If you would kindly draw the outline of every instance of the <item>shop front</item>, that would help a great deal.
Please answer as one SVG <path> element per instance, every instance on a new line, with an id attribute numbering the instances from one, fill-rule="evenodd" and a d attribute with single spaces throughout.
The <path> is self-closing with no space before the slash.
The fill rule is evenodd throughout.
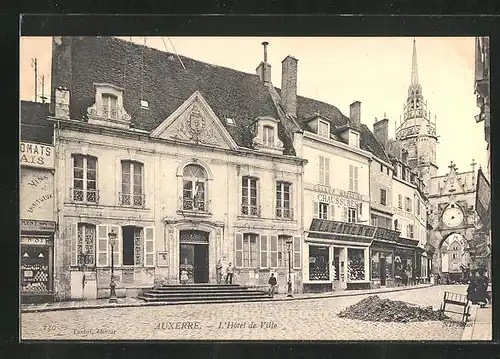
<path id="1" fill-rule="evenodd" d="M 395 284 L 395 277 L 394 273 L 395 265 L 395 259 L 394 252 L 399 235 L 399 232 L 384 228 L 378 227 L 375 233 L 375 237 L 370 248 L 371 270 L 371 288 L 388 287 L 393 287 Z"/>
<path id="2" fill-rule="evenodd" d="M 349 223 L 317 219 L 313 219 L 304 248 L 307 260 L 307 264 L 304 273 L 304 292 L 321 292 L 337 290 L 368 288 L 370 284 L 369 275 L 369 247 L 375 232 L 375 227 L 367 226 L 355 223 Z"/>
<path id="3" fill-rule="evenodd" d="M 26 142 L 20 142 L 20 237 L 19 241 L 20 249 L 20 283 L 21 299 L 22 303 L 37 302 L 46 302 L 54 300 L 54 272 L 53 268 L 54 248 L 54 234 L 57 226 L 54 220 L 54 200 L 53 196 L 54 186 L 53 171 L 54 167 L 53 146 Z"/>
<path id="4" fill-rule="evenodd" d="M 412 285 L 417 283 L 417 277 L 420 277 L 420 267 L 417 261 L 417 247 L 418 241 L 400 237 L 394 252 L 394 272 L 395 284 L 396 286 L 405 285 Z"/>

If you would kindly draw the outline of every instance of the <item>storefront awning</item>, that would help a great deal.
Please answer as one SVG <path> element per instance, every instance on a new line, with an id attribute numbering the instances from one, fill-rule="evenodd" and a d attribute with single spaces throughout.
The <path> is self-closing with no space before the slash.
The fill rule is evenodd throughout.
<path id="1" fill-rule="evenodd" d="M 399 237 L 397 244 L 398 244 L 406 246 L 417 247 L 419 242 L 418 240 L 411 239 L 409 238 Z"/>
<path id="2" fill-rule="evenodd" d="M 374 237 L 377 227 L 370 226 L 357 223 L 351 223 L 335 221 L 320 219 L 315 219 L 312 220 L 310 227 L 310 232 L 321 232 L 345 236 L 349 236 L 364 237 L 371 240 Z"/>

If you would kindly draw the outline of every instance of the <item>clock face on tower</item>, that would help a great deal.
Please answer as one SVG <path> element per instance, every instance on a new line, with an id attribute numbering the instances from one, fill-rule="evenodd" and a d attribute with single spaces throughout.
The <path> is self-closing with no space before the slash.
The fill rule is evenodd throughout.
<path id="1" fill-rule="evenodd" d="M 449 206 L 444 212 L 442 217 L 443 221 L 444 224 L 449 227 L 456 227 L 462 223 L 464 218 L 464 215 L 461 209 L 455 206 L 453 207 Z"/>

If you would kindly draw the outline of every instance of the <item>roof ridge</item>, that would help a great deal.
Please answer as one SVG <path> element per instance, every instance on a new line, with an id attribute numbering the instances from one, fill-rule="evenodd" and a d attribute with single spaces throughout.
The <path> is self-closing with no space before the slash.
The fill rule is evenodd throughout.
<path id="1" fill-rule="evenodd" d="M 162 54 L 166 54 L 176 56 L 202 64 L 208 65 L 214 67 L 232 71 L 234 72 L 252 76 L 258 76 L 258 75 L 229 67 L 218 65 L 203 61 L 192 58 L 181 54 L 161 50 L 155 47 L 148 46 L 146 45 L 138 44 L 132 41 L 121 39 L 115 36 L 110 36 L 106 38 L 111 38 L 120 42 L 126 43 L 139 48 L 144 47 L 154 51 Z"/>

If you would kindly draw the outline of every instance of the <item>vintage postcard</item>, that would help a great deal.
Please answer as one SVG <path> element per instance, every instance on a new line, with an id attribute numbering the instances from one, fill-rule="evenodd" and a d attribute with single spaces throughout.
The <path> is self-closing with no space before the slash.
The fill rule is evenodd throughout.
<path id="1" fill-rule="evenodd" d="M 20 309 L 21 340 L 316 340 L 492 340 L 490 196 L 490 89 L 489 38 L 483 37 L 175 37 L 52 36 L 20 38 Z"/>

